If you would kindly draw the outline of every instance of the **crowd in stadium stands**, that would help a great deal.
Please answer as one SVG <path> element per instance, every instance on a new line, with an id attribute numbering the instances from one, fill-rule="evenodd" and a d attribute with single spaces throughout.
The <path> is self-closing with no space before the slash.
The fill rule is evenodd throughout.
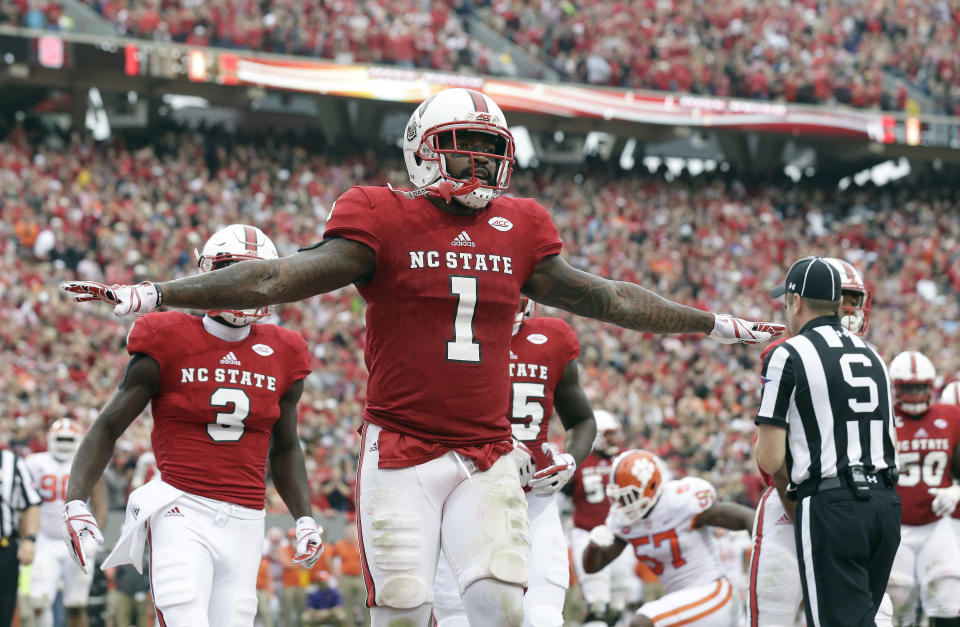
<path id="1" fill-rule="evenodd" d="M 841 0 L 706 3 L 696 0 L 591 1 L 587 2 L 517 0 L 425 2 L 417 0 L 381 0 L 377 2 L 276 0 L 234 2 L 227 0 L 85 0 L 123 34 L 154 39 L 319 57 L 346 62 L 379 63 L 475 73 L 513 73 L 518 68 L 503 51 L 493 52 L 469 34 L 469 20 L 483 19 L 537 61 L 531 67 L 551 66 L 565 81 L 802 103 L 831 103 L 896 110 L 912 109 L 908 84 L 930 97 L 938 112 L 960 114 L 960 6 L 945 0 L 873 0 L 854 4 Z M 14 0 L 5 19 L 35 27 L 56 27 L 62 16 L 58 0 Z"/>
<path id="2" fill-rule="evenodd" d="M 123 348 L 130 321 L 114 319 L 107 307 L 78 309 L 57 291 L 58 281 L 75 278 L 127 283 L 195 272 L 193 250 L 222 225 L 243 221 L 264 227 L 283 256 L 319 239 L 330 204 L 353 183 L 404 183 L 403 167 L 395 147 L 383 150 L 392 157 L 378 162 L 373 152 L 325 150 L 321 155 L 278 136 L 256 140 L 172 130 L 154 133 L 148 143 L 117 139 L 107 145 L 15 127 L 0 144 L 0 371 L 7 373 L 0 384 L 0 443 L 42 450 L 47 423 L 63 415 L 92 420 L 129 360 Z M 943 186 L 830 189 L 812 183 L 746 186 L 731 175 L 704 175 L 668 182 L 658 174 L 597 171 L 586 174 L 544 168 L 514 174 L 513 193 L 538 198 L 552 213 L 563 238 L 566 258 L 575 266 L 638 283 L 690 304 L 756 319 L 782 318 L 768 294 L 791 260 L 812 253 L 842 256 L 861 268 L 875 293 L 869 335 L 887 359 L 906 348 L 924 351 L 944 375 L 960 372 L 960 314 L 957 296 L 960 291 L 960 201 Z M 692 472 L 710 479 L 725 497 L 753 504 L 761 487 L 750 452 L 759 384 L 759 348 L 717 346 L 700 337 L 648 336 L 580 319 L 571 319 L 583 346 L 581 382 L 595 408 L 609 409 L 623 419 L 631 444 L 654 449 L 679 473 Z M 315 356 L 301 404 L 300 434 L 306 446 L 315 506 L 329 515 L 353 512 L 353 486 L 364 385 L 362 301 L 352 287 L 278 310 L 282 323 L 303 333 Z M 122 435 L 109 474 L 117 507 L 122 507 L 135 459 L 149 447 L 149 411 Z M 271 488 L 267 508 L 282 512 L 282 504 Z"/>

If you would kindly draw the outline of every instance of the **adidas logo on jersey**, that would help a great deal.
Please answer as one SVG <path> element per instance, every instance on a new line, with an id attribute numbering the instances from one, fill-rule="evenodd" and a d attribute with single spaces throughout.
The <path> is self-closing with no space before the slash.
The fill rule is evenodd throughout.
<path id="1" fill-rule="evenodd" d="M 164 514 L 164 517 L 184 517 L 184 516 L 179 509 L 177 505 L 173 507 Z"/>
<path id="2" fill-rule="evenodd" d="M 472 241 L 466 231 L 461 231 L 459 235 L 451 242 L 451 246 L 462 246 L 475 247 L 476 243 Z"/>
<path id="3" fill-rule="evenodd" d="M 929 437 L 929 435 L 926 430 L 922 427 L 917 430 L 913 436 L 915 438 L 924 438 Z"/>
<path id="4" fill-rule="evenodd" d="M 242 364 L 241 363 L 232 351 L 225 356 L 220 360 L 220 363 L 226 365 L 234 365 L 238 366 Z"/>
<path id="5" fill-rule="evenodd" d="M 783 513 L 780 517 L 776 522 L 775 525 L 779 526 L 782 525 L 791 525 L 792 521 L 787 513 Z"/>

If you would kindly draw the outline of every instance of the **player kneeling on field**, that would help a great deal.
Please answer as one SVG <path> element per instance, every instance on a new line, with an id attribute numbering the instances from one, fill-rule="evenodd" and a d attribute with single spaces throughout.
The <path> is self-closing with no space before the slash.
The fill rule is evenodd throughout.
<path id="1" fill-rule="evenodd" d="M 664 482 L 663 461 L 648 451 L 633 449 L 621 453 L 613 462 L 607 493 L 612 505 L 605 523 L 591 530 L 591 542 L 584 551 L 583 564 L 586 572 L 596 572 L 612 561 L 629 545 L 640 561 L 646 563 L 660 579 L 666 594 L 658 600 L 644 605 L 631 620 L 631 627 L 666 627 L 676 625 L 703 627 L 728 627 L 742 623 L 742 609 L 724 572 L 711 526 L 734 530 L 751 529 L 754 514 L 752 509 L 730 502 L 717 502 L 716 490 L 707 481 L 692 477 Z"/>

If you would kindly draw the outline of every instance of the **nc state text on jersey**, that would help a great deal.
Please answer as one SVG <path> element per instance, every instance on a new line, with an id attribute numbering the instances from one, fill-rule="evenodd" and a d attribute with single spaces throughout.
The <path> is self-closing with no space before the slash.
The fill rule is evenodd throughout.
<path id="1" fill-rule="evenodd" d="M 512 275 L 512 257 L 491 254 L 448 251 L 443 257 L 445 268 L 452 270 L 465 270 L 499 272 Z M 441 255 L 439 251 L 432 250 L 430 251 L 409 251 L 411 269 L 435 268 L 441 267 Z"/>
<path id="2" fill-rule="evenodd" d="M 266 389 L 276 392 L 276 378 L 258 373 L 232 368 L 215 368 L 213 372 L 213 381 L 217 383 L 227 383 Z M 210 372 L 206 367 L 194 368 L 181 368 L 181 383 L 206 382 L 210 381 Z"/>
<path id="3" fill-rule="evenodd" d="M 899 448 L 900 452 L 935 450 L 941 450 L 950 451 L 950 440 L 947 438 L 919 438 L 917 439 L 907 439 L 899 441 Z"/>
<path id="4" fill-rule="evenodd" d="M 509 363 L 509 375 L 511 378 L 516 377 L 522 377 L 537 378 L 544 380 L 548 380 L 548 367 L 536 364 L 514 363 Z"/>

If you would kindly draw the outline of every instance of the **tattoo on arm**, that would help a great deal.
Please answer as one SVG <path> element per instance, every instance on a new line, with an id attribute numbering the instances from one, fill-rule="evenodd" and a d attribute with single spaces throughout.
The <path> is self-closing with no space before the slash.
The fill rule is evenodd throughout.
<path id="1" fill-rule="evenodd" d="M 361 243 L 343 238 L 326 240 L 321 246 L 311 247 L 300 252 L 280 259 L 244 261 L 213 272 L 156 284 L 161 291 L 163 304 L 167 306 L 207 310 L 223 308 L 245 309 L 302 300 L 314 295 L 331 291 L 352 283 L 369 280 L 375 269 L 375 256 L 373 250 Z"/>
<path id="2" fill-rule="evenodd" d="M 583 316 L 600 320 L 638 331 L 661 333 L 703 332 L 708 333 L 713 330 L 714 318 L 712 314 L 671 301 L 651 291 L 631 283 L 608 280 L 573 268 L 557 255 L 542 259 L 524 287 L 523 293 L 542 304 L 556 307 Z"/>

